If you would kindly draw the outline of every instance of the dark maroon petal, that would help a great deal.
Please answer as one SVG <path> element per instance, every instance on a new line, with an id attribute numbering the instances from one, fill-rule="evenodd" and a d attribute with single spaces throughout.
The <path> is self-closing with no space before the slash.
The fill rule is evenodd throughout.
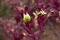
<path id="1" fill-rule="evenodd" d="M 28 12 L 30 16 L 33 15 L 31 10 L 28 10 Z"/>
<path id="2" fill-rule="evenodd" d="M 27 32 L 27 33 L 32 34 L 33 33 L 29 25 L 30 25 L 30 22 L 27 22 L 21 21 L 20 20 L 19 25 L 24 28 Z"/>
<path id="3" fill-rule="evenodd" d="M 28 33 L 31 34 L 33 33 L 31 29 L 33 29 L 34 25 L 34 17 L 33 19 L 32 17 L 30 22 L 25 22 L 25 25 L 28 29 L 29 30 Z"/>
<path id="4" fill-rule="evenodd" d="M 34 28 L 34 17 L 32 17 L 29 25 L 30 27 L 28 28 Z"/>
<path id="5" fill-rule="evenodd" d="M 22 32 L 21 28 L 18 28 L 14 30 L 13 36 L 14 40 L 21 40 L 24 36 Z"/>
<path id="6" fill-rule="evenodd" d="M 23 17 L 24 11 L 22 10 L 21 9 L 19 14 L 21 15 L 22 19 Z"/>
<path id="7" fill-rule="evenodd" d="M 58 10 L 59 10 L 59 8 L 60 2 L 59 4 L 58 0 L 51 0 L 51 4 L 52 2 L 51 6 L 54 6 L 52 7 Z"/>
<path id="8" fill-rule="evenodd" d="M 14 11 L 15 15 L 15 17 L 14 17 L 18 24 L 18 22 L 19 22 L 22 17 L 23 19 L 23 12 L 24 14 L 23 10 L 18 10 L 18 9 L 17 7 Z"/>
<path id="9" fill-rule="evenodd" d="M 37 19 L 39 27 L 41 32 L 42 32 L 45 30 L 43 29 L 45 24 L 46 19 L 45 21 L 46 17 L 45 15 L 39 15 Z"/>
<path id="10" fill-rule="evenodd" d="M 30 29 L 34 27 L 34 17 L 31 16 L 31 20 L 29 22 L 25 22 L 26 27 L 28 27 Z"/>
<path id="11" fill-rule="evenodd" d="M 29 27 L 29 23 L 27 22 L 25 22 L 25 25 L 28 29 Z"/>
<path id="12" fill-rule="evenodd" d="M 16 22 L 18 23 L 19 22 L 21 17 L 17 15 L 15 18 Z"/>
<path id="13" fill-rule="evenodd" d="M 36 6 L 35 8 L 31 8 L 31 11 L 34 12 L 36 11 Z"/>
<path id="14" fill-rule="evenodd" d="M 30 16 L 34 16 L 33 13 L 34 12 L 36 11 L 36 8 L 32 8 L 28 10 L 28 12 Z"/>
<path id="15" fill-rule="evenodd" d="M 58 9 L 59 5 L 59 3 L 57 2 L 55 2 L 53 3 L 55 8 Z"/>
<path id="16" fill-rule="evenodd" d="M 28 12 L 28 8 L 29 9 L 27 5 L 24 9 L 25 13 Z"/>
<path id="17" fill-rule="evenodd" d="M 37 9 L 37 11 L 40 11 L 42 7 L 42 4 L 40 7 L 38 4 Z"/>
<path id="18" fill-rule="evenodd" d="M 44 21 L 46 17 L 47 16 L 41 15 L 37 17 L 39 18 L 38 19 L 39 23 L 45 22 Z"/>

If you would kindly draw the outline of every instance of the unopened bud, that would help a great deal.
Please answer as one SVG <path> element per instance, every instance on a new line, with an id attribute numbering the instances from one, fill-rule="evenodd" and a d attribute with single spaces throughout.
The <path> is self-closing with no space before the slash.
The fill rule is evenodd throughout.
<path id="1" fill-rule="evenodd" d="M 31 19 L 30 15 L 27 13 L 25 14 L 24 15 L 24 19 L 23 17 L 24 22 L 29 22 Z"/>

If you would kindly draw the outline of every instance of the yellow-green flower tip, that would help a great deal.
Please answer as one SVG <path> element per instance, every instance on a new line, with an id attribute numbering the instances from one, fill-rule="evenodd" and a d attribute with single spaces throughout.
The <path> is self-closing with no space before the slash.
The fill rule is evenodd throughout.
<path id="1" fill-rule="evenodd" d="M 42 10 L 41 9 L 40 14 L 43 15 L 48 14 L 44 11 Z"/>
<path id="2" fill-rule="evenodd" d="M 31 19 L 30 15 L 27 13 L 25 14 L 24 15 L 24 19 L 23 17 L 24 22 L 29 22 Z"/>
<path id="3" fill-rule="evenodd" d="M 46 12 L 42 10 L 40 12 L 36 11 L 37 12 L 33 14 L 36 16 L 40 15 L 39 14 L 43 15 L 47 13 Z"/>

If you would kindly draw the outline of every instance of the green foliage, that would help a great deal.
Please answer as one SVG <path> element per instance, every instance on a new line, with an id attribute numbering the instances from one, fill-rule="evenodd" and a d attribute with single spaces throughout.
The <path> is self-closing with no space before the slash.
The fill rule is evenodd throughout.
<path id="1" fill-rule="evenodd" d="M 33 5 L 31 6 L 36 7 L 37 5 L 37 3 L 33 3 Z"/>
<path id="2" fill-rule="evenodd" d="M 3 35 L 0 35 L 0 40 L 5 40 L 5 39 Z"/>
<path id="3" fill-rule="evenodd" d="M 7 4 L 5 4 L 4 0 L 0 0 L 0 17 L 9 17 L 10 13 L 12 12 L 11 7 Z"/>

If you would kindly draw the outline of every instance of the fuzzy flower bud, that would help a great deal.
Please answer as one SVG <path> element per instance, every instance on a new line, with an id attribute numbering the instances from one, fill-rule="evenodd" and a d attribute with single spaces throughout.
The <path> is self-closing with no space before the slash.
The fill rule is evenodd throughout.
<path id="1" fill-rule="evenodd" d="M 30 15 L 27 13 L 25 14 L 24 15 L 24 19 L 23 17 L 24 22 L 29 22 L 31 19 Z"/>

